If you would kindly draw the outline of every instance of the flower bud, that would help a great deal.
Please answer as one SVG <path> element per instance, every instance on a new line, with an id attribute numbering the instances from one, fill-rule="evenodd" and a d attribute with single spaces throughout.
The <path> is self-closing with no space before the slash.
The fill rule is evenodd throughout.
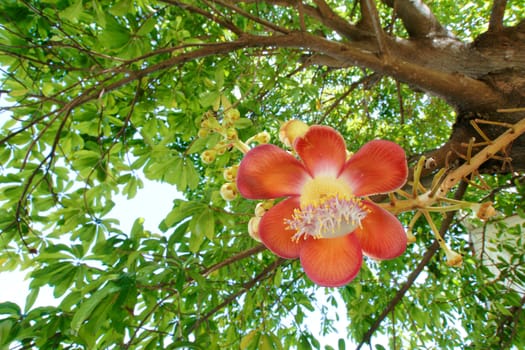
<path id="1" fill-rule="evenodd" d="M 257 204 L 255 208 L 255 216 L 258 217 L 262 217 L 266 212 L 267 211 L 265 207 L 264 209 L 264 204 L 265 203 L 261 202 Z"/>
<path id="2" fill-rule="evenodd" d="M 251 237 L 255 240 L 259 242 L 261 242 L 261 240 L 259 234 L 259 226 L 261 219 L 260 217 L 253 217 L 249 220 L 248 227 L 248 231 Z"/>
<path id="3" fill-rule="evenodd" d="M 292 147 L 295 140 L 299 137 L 303 136 L 308 130 L 309 126 L 303 122 L 298 120 L 289 120 L 282 125 L 279 132 L 279 137 L 281 141 L 288 147 Z"/>
<path id="4" fill-rule="evenodd" d="M 225 118 L 232 121 L 233 122 L 239 119 L 240 117 L 240 113 L 238 109 L 234 108 L 227 109 L 224 113 Z"/>
<path id="5" fill-rule="evenodd" d="M 226 183 L 221 186 L 220 193 L 223 199 L 227 201 L 231 201 L 235 199 L 238 195 L 238 190 L 235 184 L 236 183 L 229 182 L 227 183 Z"/>
<path id="6" fill-rule="evenodd" d="M 215 160 L 217 152 L 214 150 L 207 150 L 201 153 L 201 158 L 202 162 L 206 164 L 210 164 Z"/>
<path id="7" fill-rule="evenodd" d="M 199 138 L 203 138 L 209 135 L 209 129 L 205 128 L 200 128 L 197 135 Z"/>
<path id="8" fill-rule="evenodd" d="M 206 114 L 200 125 L 201 128 L 211 130 L 220 130 L 220 125 L 215 116 L 212 115 L 208 117 L 207 118 Z"/>
<path id="9" fill-rule="evenodd" d="M 269 133 L 265 131 L 258 133 L 254 138 L 255 141 L 261 144 L 268 144 L 271 138 Z"/>
<path id="10" fill-rule="evenodd" d="M 447 262 L 445 263 L 449 266 L 454 267 L 461 267 L 463 260 L 461 255 L 452 250 L 448 249 L 446 250 L 445 250 Z"/>
<path id="11" fill-rule="evenodd" d="M 203 129 L 209 129 L 210 125 L 209 121 L 207 120 L 209 119 L 203 119 L 200 124 L 200 127 Z"/>
<path id="12" fill-rule="evenodd" d="M 229 182 L 234 182 L 236 178 L 239 165 L 235 165 L 224 169 L 223 174 L 224 179 Z"/>
<path id="13" fill-rule="evenodd" d="M 274 202 L 273 200 L 267 200 L 258 203 L 255 208 L 255 214 L 257 217 L 261 217 L 273 206 Z"/>
<path id="14" fill-rule="evenodd" d="M 490 218 L 496 215 L 496 211 L 492 204 L 494 203 L 490 202 L 485 202 L 480 205 L 476 214 L 478 218 L 484 221 L 486 221 Z"/>
<path id="15" fill-rule="evenodd" d="M 238 138 L 238 134 L 236 129 L 232 128 L 228 128 L 226 132 L 226 138 L 229 140 L 236 140 Z"/>

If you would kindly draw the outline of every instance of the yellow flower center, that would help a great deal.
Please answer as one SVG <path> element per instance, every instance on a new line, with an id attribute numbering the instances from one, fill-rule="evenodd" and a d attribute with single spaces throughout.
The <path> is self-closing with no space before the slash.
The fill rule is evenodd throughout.
<path id="1" fill-rule="evenodd" d="M 368 214 L 368 210 L 363 206 L 360 200 L 353 195 L 350 187 L 342 180 L 331 177 L 320 176 L 311 180 L 303 187 L 300 198 L 300 208 L 296 209 L 293 214 L 291 219 L 284 219 L 288 229 L 295 230 L 296 234 L 291 238 L 296 241 L 301 237 L 307 238 L 309 236 L 316 238 L 334 238 L 349 234 L 359 227 L 363 218 Z"/>
<path id="2" fill-rule="evenodd" d="M 304 186 L 301 192 L 300 201 L 301 209 L 309 205 L 314 205 L 318 204 L 331 196 L 337 195 L 343 198 L 351 198 L 353 197 L 351 188 L 343 180 L 325 176 L 318 176 L 308 181 Z"/>

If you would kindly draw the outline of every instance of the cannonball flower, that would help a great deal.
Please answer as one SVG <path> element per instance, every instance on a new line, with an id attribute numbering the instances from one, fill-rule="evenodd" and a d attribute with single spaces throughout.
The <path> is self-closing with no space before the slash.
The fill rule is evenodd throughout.
<path id="1" fill-rule="evenodd" d="M 374 194 L 390 192 L 401 187 L 406 181 L 408 171 L 406 157 L 402 148 L 393 142 L 382 140 L 370 141 L 348 159 L 345 141 L 339 133 L 331 127 L 316 125 L 308 128 L 293 140 L 293 147 L 298 157 L 272 144 L 266 144 L 255 147 L 246 154 L 238 169 L 237 186 L 241 195 L 248 199 L 284 199 L 269 209 L 260 220 L 258 231 L 259 238 L 267 248 L 280 257 L 293 259 L 299 258 L 304 271 L 311 280 L 319 285 L 333 287 L 345 285 L 355 278 L 361 267 L 364 255 L 378 260 L 391 259 L 400 256 L 406 249 L 407 237 L 403 227 L 396 217 L 381 207 L 361 197 Z"/>

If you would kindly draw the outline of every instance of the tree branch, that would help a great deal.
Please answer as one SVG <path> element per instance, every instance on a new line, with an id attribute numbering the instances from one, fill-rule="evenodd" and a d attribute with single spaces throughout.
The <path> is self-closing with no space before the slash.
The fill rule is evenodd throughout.
<path id="1" fill-rule="evenodd" d="M 443 181 L 436 194 L 440 196 L 446 195 L 453 186 L 459 181 L 479 168 L 484 162 L 488 160 L 503 148 L 510 144 L 513 141 L 520 136 L 525 133 L 525 119 L 523 119 L 511 127 L 510 125 L 509 130 L 508 130 L 493 141 L 465 163 L 447 175 Z"/>
<path id="2" fill-rule="evenodd" d="M 405 28 L 411 38 L 425 38 L 439 36 L 452 37 L 452 34 L 441 25 L 428 6 L 420 0 L 383 0 L 384 3 L 393 9 L 403 22 Z"/>
<path id="3" fill-rule="evenodd" d="M 232 294 L 225 299 L 219 304 L 205 314 L 200 318 L 192 325 L 187 329 L 187 334 L 190 334 L 214 314 L 226 306 L 231 303 L 240 296 L 245 293 L 259 282 L 269 277 L 271 272 L 286 261 L 286 260 L 282 258 L 278 258 L 275 262 L 266 267 L 262 272 L 249 281 L 243 284 L 242 288 L 238 291 Z"/>
<path id="4" fill-rule="evenodd" d="M 322 23 L 328 27 L 334 30 L 341 35 L 346 38 L 350 40 L 355 40 L 367 35 L 367 32 L 361 31 L 356 27 L 335 13 L 329 5 L 323 0 L 313 0 L 317 6 L 316 10 L 307 12 L 307 14 L 317 19 Z M 307 6 L 303 6 L 306 12 Z"/>
<path id="5" fill-rule="evenodd" d="M 240 260 L 263 251 L 267 249 L 262 243 L 252 248 L 243 251 L 220 262 L 205 269 L 200 273 L 205 276 L 221 268 Z"/>
<path id="6" fill-rule="evenodd" d="M 361 0 L 362 6 L 361 10 L 364 18 L 367 23 L 370 23 L 374 32 L 380 54 L 384 55 L 388 54 L 388 50 L 385 38 L 385 34 L 381 26 L 379 17 L 376 5 L 373 0 Z"/>
<path id="7" fill-rule="evenodd" d="M 491 11 L 488 30 L 492 32 L 498 32 L 503 30 L 503 22 L 504 14 L 507 2 L 507 0 L 494 0 Z"/>

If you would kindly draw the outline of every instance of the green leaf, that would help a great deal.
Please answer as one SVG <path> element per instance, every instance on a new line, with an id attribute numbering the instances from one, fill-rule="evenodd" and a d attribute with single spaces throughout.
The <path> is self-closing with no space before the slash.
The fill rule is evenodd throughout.
<path id="1" fill-rule="evenodd" d="M 204 207 L 202 203 L 191 201 L 186 201 L 178 199 L 175 203 L 175 206 L 166 217 L 163 222 L 166 227 L 171 227 L 177 224 L 184 219 L 192 216 L 196 213 L 204 209 Z"/>
<path id="2" fill-rule="evenodd" d="M 192 222 L 194 222 L 192 232 L 198 235 L 206 236 L 209 240 L 213 240 L 215 237 L 215 220 L 213 212 L 209 209 L 205 209 L 198 215 L 193 218 Z"/>
<path id="3" fill-rule="evenodd" d="M 38 287 L 34 287 L 36 288 L 30 288 L 29 294 L 27 295 L 25 305 L 25 311 L 26 313 L 31 309 L 39 294 L 40 288 Z"/>
<path id="4" fill-rule="evenodd" d="M 77 20 L 82 12 L 83 10 L 83 5 L 82 0 L 76 0 L 74 3 L 59 13 L 59 16 L 73 22 Z"/>
<path id="5" fill-rule="evenodd" d="M 98 37 L 103 46 L 110 49 L 119 49 L 125 46 L 129 42 L 131 38 L 131 34 L 129 30 L 125 27 L 119 24 L 116 20 L 109 16 L 106 16 L 106 27 Z"/>
<path id="6" fill-rule="evenodd" d="M 148 34 L 154 29 L 156 24 L 157 24 L 157 19 L 154 17 L 150 17 L 144 22 L 138 30 L 137 33 L 137 35 L 142 36 Z"/>
<path id="7" fill-rule="evenodd" d="M 234 124 L 237 129 L 244 129 L 252 126 L 253 124 L 253 123 L 250 119 L 246 118 L 241 118 L 237 120 L 236 119 L 235 124 Z"/>
<path id="8" fill-rule="evenodd" d="M 20 307 L 16 304 L 12 302 L 3 302 L 5 303 L 0 303 L 0 315 L 10 315 L 21 316 L 21 311 Z"/>
<path id="9" fill-rule="evenodd" d="M 86 321 L 91 315 L 94 309 L 106 298 L 110 295 L 115 293 L 121 289 L 117 286 L 110 284 L 106 284 L 102 289 L 98 290 L 82 302 L 79 307 L 76 311 L 71 321 L 71 328 L 76 331 L 78 331 L 84 321 Z"/>
<path id="10" fill-rule="evenodd" d="M 129 0 L 120 0 L 114 5 L 109 9 L 109 13 L 110 13 L 115 16 L 123 16 L 129 13 L 132 9 L 133 5 L 131 1 Z"/>
<path id="11" fill-rule="evenodd" d="M 192 231 L 189 240 L 189 244 L 188 249 L 193 253 L 197 253 L 199 250 L 201 246 L 204 241 L 205 237 L 203 234 L 199 233 L 196 231 Z"/>
<path id="12" fill-rule="evenodd" d="M 240 342 L 240 348 L 241 350 L 245 350 L 253 348 L 253 344 L 258 344 L 259 337 L 260 333 L 258 330 L 251 330 L 247 335 L 243 336 Z"/>

